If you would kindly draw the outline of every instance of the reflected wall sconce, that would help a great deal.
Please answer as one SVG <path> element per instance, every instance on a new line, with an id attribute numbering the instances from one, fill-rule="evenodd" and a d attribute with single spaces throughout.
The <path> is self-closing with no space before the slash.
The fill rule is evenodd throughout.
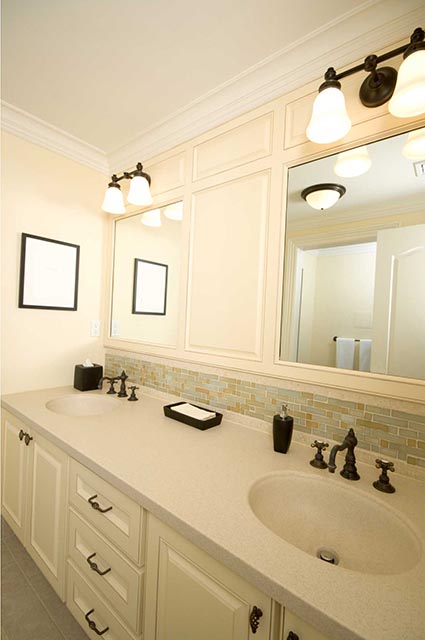
<path id="1" fill-rule="evenodd" d="M 337 74 L 333 66 L 327 70 L 324 77 L 325 81 L 319 86 L 319 93 L 314 102 L 312 115 L 305 134 L 311 141 L 321 144 L 334 142 L 344 137 L 351 129 L 351 122 L 345 106 L 345 100 L 341 88 L 340 80 L 360 71 L 365 71 L 369 74 L 362 83 L 359 92 L 359 98 L 363 105 L 369 108 L 375 108 L 389 101 L 389 110 L 392 115 L 403 118 L 416 116 L 425 113 L 425 31 L 418 26 L 411 36 L 409 43 L 380 56 L 370 55 L 366 57 L 364 63 Z M 392 67 L 378 67 L 379 64 L 402 54 L 404 59 L 398 72 Z"/>
<path id="2" fill-rule="evenodd" d="M 417 161 L 425 160 L 425 127 L 423 128 L 412 131 L 408 134 L 407 140 L 402 150 L 403 155 L 410 160 Z"/>
<path id="3" fill-rule="evenodd" d="M 334 183 L 323 183 L 310 186 L 304 189 L 301 193 L 301 197 L 313 208 L 317 210 L 325 210 L 333 206 L 346 192 L 346 188 L 342 185 Z"/>
<path id="4" fill-rule="evenodd" d="M 154 227 L 161 227 L 162 225 L 160 209 L 152 209 L 154 210 L 147 211 L 142 214 L 141 221 L 145 226 Z"/>
<path id="5" fill-rule="evenodd" d="M 111 176 L 111 181 L 108 185 L 101 208 L 106 212 L 114 214 L 125 214 L 125 208 L 123 196 L 119 182 L 124 179 L 131 179 L 129 192 L 127 198 L 129 203 L 139 206 L 147 206 L 152 204 L 152 197 L 150 191 L 151 178 L 147 173 L 143 172 L 143 166 L 140 162 L 136 164 L 136 169 L 130 172 L 124 172 L 120 177 L 115 174 Z"/>
<path id="6" fill-rule="evenodd" d="M 365 174 L 370 168 L 372 163 L 368 153 L 367 146 L 361 146 L 338 154 L 337 160 L 335 164 L 334 171 L 337 176 L 347 178 L 356 177 Z"/>

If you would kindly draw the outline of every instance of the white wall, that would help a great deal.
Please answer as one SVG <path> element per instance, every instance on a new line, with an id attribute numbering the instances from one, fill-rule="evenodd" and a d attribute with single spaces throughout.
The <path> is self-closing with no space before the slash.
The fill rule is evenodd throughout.
<path id="1" fill-rule="evenodd" d="M 304 352 L 305 362 L 326 366 L 335 366 L 335 344 L 333 337 L 372 338 L 372 318 L 374 294 L 375 260 L 376 254 L 374 250 L 362 253 L 345 253 L 342 247 L 342 252 L 329 255 L 317 255 L 314 265 L 315 284 L 314 293 L 310 290 L 310 295 L 314 295 L 313 309 L 311 309 L 311 298 L 301 312 L 301 319 L 305 314 L 304 325 L 309 319 L 311 328 L 310 347 L 309 353 Z M 305 269 L 308 273 L 310 262 L 306 261 Z"/>
<path id="2" fill-rule="evenodd" d="M 103 363 L 102 339 L 90 337 L 90 319 L 101 319 L 101 297 L 106 224 L 106 214 L 101 213 L 100 206 L 107 177 L 91 169 L 9 134 L 3 134 L 2 159 L 2 393 L 73 384 L 74 365 L 88 356 L 97 362 Z M 24 232 L 80 245 L 80 261 L 78 311 L 61 311 L 18 308 L 18 295 L 21 235 Z"/>

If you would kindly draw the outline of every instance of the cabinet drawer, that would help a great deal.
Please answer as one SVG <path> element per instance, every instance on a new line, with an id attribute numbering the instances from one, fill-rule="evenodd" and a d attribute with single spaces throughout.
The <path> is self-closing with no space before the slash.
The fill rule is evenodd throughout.
<path id="1" fill-rule="evenodd" d="M 70 510 L 69 521 L 68 552 L 69 556 L 87 579 L 91 581 L 95 588 L 108 599 L 116 611 L 136 633 L 141 631 L 141 611 L 143 576 L 143 570 L 136 569 L 132 566 L 74 512 Z M 97 568 L 92 568 L 95 562 Z"/>
<path id="2" fill-rule="evenodd" d="M 141 507 L 121 492 L 92 472 L 72 459 L 70 473 L 70 503 L 92 524 L 130 558 L 140 565 L 142 564 L 142 552 L 143 544 L 142 537 L 143 511 Z"/>
<path id="3" fill-rule="evenodd" d="M 105 640 L 133 640 L 141 636 L 135 636 L 121 624 L 117 618 L 112 612 L 108 604 L 96 593 L 85 579 L 68 560 L 67 599 L 67 605 L 71 612 L 86 632 L 90 638 L 98 638 L 100 633 Z M 91 621 L 96 625 L 96 629 L 90 628 L 89 623 Z"/>

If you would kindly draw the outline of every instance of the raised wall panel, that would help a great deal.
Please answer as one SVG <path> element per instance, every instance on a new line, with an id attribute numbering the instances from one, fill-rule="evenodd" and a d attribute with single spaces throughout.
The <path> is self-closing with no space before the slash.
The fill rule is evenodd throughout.
<path id="1" fill-rule="evenodd" d="M 179 187 L 184 185 L 185 171 L 185 153 L 183 152 L 161 161 L 146 168 L 152 180 L 151 185 L 151 191 L 153 195 L 157 195 Z"/>
<path id="2" fill-rule="evenodd" d="M 247 123 L 225 132 L 194 147 L 194 160 L 193 179 L 198 180 L 264 157 L 271 154 L 272 144 L 273 113 L 269 113 Z"/>
<path id="3" fill-rule="evenodd" d="M 254 359 L 261 359 L 265 276 L 266 232 L 269 203 L 270 172 L 266 171 L 232 181 L 197 193 L 193 196 L 191 228 L 191 247 L 190 251 L 186 349 Z"/>

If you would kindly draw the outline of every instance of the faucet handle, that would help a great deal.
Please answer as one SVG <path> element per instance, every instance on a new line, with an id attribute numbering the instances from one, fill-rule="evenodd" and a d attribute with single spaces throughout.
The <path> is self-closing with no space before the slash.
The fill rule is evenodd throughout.
<path id="1" fill-rule="evenodd" d="M 374 488 L 382 492 L 389 493 L 395 493 L 395 488 L 391 484 L 388 475 L 388 471 L 394 472 L 395 468 L 393 463 L 389 461 L 380 459 L 376 459 L 375 464 L 376 468 L 381 469 L 381 473 L 378 480 L 373 483 Z"/>
<path id="2" fill-rule="evenodd" d="M 115 378 L 109 378 L 108 381 L 110 385 L 110 387 L 108 391 L 107 390 L 107 394 L 116 394 L 116 390 L 115 390 L 114 386 L 117 381 L 117 379 Z"/>
<path id="3" fill-rule="evenodd" d="M 324 460 L 322 451 L 329 447 L 329 443 L 315 440 L 310 446 L 313 448 L 317 448 L 316 454 L 313 460 L 310 461 L 310 465 L 316 468 L 322 469 L 326 469 L 328 465 Z"/>
<path id="4" fill-rule="evenodd" d="M 381 459 L 377 459 L 376 458 L 375 463 L 376 468 L 388 471 L 394 472 L 395 468 L 393 462 Z"/>

